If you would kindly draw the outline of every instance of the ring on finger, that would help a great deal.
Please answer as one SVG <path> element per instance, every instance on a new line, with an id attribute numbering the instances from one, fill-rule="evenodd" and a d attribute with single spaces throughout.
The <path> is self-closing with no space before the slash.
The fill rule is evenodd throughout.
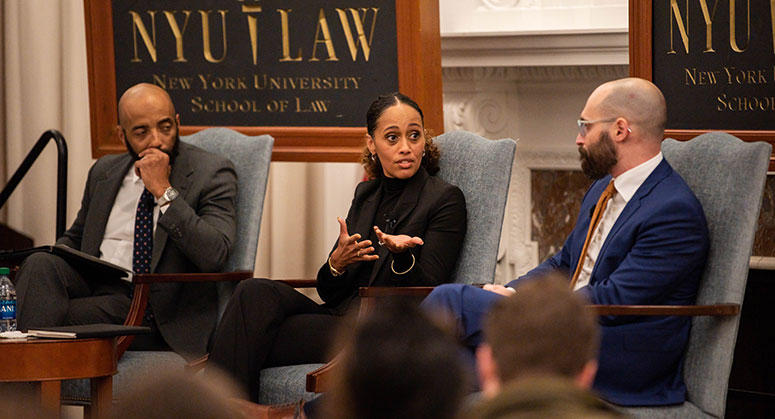
<path id="1" fill-rule="evenodd" d="M 360 257 L 360 251 L 357 251 L 357 257 Z"/>

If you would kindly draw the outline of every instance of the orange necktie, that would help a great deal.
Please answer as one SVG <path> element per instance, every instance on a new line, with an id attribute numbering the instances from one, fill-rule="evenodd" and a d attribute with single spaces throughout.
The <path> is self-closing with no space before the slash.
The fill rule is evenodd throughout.
<path id="1" fill-rule="evenodd" d="M 570 289 L 573 290 L 575 286 L 582 269 L 587 252 L 588 246 L 595 230 L 607 206 L 608 201 L 615 193 L 614 180 L 612 179 L 601 195 L 596 205 L 590 221 L 589 229 L 575 270 L 570 283 Z"/>

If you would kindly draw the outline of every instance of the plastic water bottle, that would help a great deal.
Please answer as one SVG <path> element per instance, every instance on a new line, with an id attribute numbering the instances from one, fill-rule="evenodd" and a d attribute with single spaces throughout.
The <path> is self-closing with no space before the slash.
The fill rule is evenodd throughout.
<path id="1" fill-rule="evenodd" d="M 15 331 L 17 328 L 16 311 L 16 301 L 17 303 L 16 291 L 8 275 L 10 274 L 10 269 L 6 267 L 2 267 L 0 270 L 0 332 L 11 331 Z"/>

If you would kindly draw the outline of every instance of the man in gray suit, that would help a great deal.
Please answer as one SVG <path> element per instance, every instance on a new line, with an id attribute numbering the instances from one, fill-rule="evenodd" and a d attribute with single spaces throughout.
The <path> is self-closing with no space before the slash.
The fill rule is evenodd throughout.
<path id="1" fill-rule="evenodd" d="M 127 147 L 127 154 L 105 156 L 98 160 L 89 171 L 81 208 L 74 223 L 57 242 L 137 272 L 171 273 L 219 271 L 227 260 L 236 232 L 236 173 L 230 161 L 178 140 L 179 119 L 169 96 L 162 88 L 148 84 L 138 84 L 128 89 L 120 98 L 118 135 Z M 19 329 L 24 330 L 35 327 L 95 323 L 123 323 L 130 306 L 132 289 L 129 282 L 95 278 L 75 269 L 58 256 L 41 252 L 27 258 L 17 274 L 19 307 Z M 216 322 L 217 297 L 214 283 L 167 283 L 151 285 L 149 305 L 144 321 L 154 331 L 150 337 L 136 340 L 137 349 L 172 349 L 187 357 L 199 356 L 205 352 L 208 337 Z"/>

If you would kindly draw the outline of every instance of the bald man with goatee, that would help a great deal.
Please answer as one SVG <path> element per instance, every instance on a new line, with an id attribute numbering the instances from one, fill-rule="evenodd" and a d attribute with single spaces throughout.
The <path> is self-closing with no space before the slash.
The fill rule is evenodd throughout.
<path id="1" fill-rule="evenodd" d="M 218 272 L 227 261 L 236 232 L 236 173 L 230 161 L 179 140 L 179 119 L 168 93 L 156 85 L 138 84 L 128 89 L 119 100 L 117 134 L 127 148 L 127 153 L 102 157 L 90 168 L 80 210 L 74 223 L 57 242 L 136 272 L 167 273 Z M 107 281 L 77 270 L 60 257 L 47 253 L 36 253 L 27 258 L 18 272 L 19 328 L 23 330 L 39 327 L 99 323 L 123 324 L 131 303 L 131 284 L 126 281 Z M 172 349 L 189 359 L 205 353 L 207 341 L 216 321 L 217 297 L 215 284 L 199 283 L 151 284 L 149 308 L 143 321 L 154 333 L 135 339 L 134 349 Z"/>
<path id="2" fill-rule="evenodd" d="M 482 342 L 481 318 L 496 301 L 519 291 L 516 284 L 522 281 L 536 280 L 556 271 L 564 273 L 574 291 L 583 295 L 593 304 L 630 305 L 686 305 L 695 303 L 698 285 L 705 265 L 709 243 L 707 225 L 700 203 L 684 181 L 662 156 L 661 147 L 666 119 L 665 99 L 659 89 L 648 80 L 627 78 L 606 83 L 595 89 L 588 99 L 578 121 L 579 132 L 576 138 L 583 172 L 595 181 L 585 194 L 575 226 L 560 251 L 523 276 L 505 285 L 489 285 L 482 289 L 460 285 L 441 285 L 425 300 L 424 305 L 430 309 L 444 308 L 459 320 L 462 342 L 473 349 Z M 604 399 L 619 405 L 632 406 L 681 404 L 686 399 L 686 389 L 682 376 L 683 357 L 689 335 L 690 319 L 686 317 L 605 316 L 600 318 L 601 342 L 594 388 Z"/>

